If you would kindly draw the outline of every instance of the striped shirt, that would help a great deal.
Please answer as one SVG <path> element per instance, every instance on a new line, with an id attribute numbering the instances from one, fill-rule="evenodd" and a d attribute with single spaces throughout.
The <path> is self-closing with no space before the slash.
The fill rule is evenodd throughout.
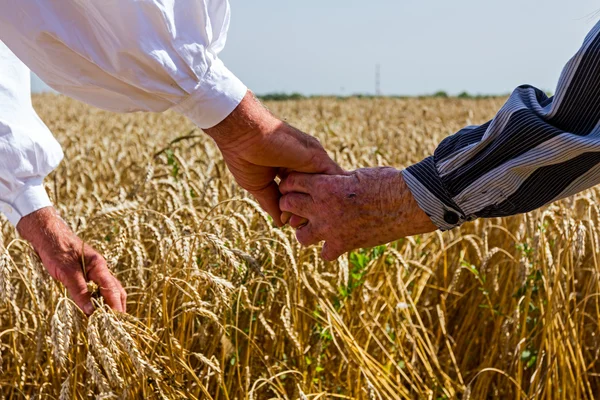
<path id="1" fill-rule="evenodd" d="M 518 87 L 493 119 L 483 125 L 467 127 L 442 141 L 432 156 L 408 168 L 403 172 L 404 178 L 418 204 L 441 230 L 449 230 L 467 221 L 482 217 L 500 217 L 528 212 L 544 205 L 569 196 L 600 183 L 600 21 L 586 37 L 581 48 L 565 66 L 553 97 L 548 97 L 543 91 L 528 85 Z"/>

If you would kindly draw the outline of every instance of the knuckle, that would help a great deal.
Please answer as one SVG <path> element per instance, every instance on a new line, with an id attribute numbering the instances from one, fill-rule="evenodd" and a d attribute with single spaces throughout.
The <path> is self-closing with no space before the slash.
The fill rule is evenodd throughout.
<path id="1" fill-rule="evenodd" d="M 86 257 L 86 271 L 90 274 L 92 272 L 99 273 L 103 272 L 107 270 L 107 263 L 104 257 L 97 253 L 94 253 Z"/>
<path id="2" fill-rule="evenodd" d="M 308 142 L 311 147 L 317 149 L 323 149 L 323 147 L 320 140 L 314 136 L 308 135 Z"/>
<path id="3" fill-rule="evenodd" d="M 97 265 L 101 263 L 101 258 L 97 253 L 93 253 L 93 254 L 86 256 L 88 265 Z"/>
<path id="4" fill-rule="evenodd" d="M 290 195 L 285 195 L 281 197 L 279 202 L 280 208 L 283 211 L 289 211 L 290 205 L 290 201 L 289 199 Z"/>
<path id="5" fill-rule="evenodd" d="M 87 255 L 86 257 L 88 264 L 101 264 L 105 262 L 104 258 L 99 254 L 95 252 L 92 253 Z"/>
<path id="6" fill-rule="evenodd" d="M 52 261 L 60 265 L 70 268 L 78 268 L 81 261 L 80 251 L 74 250 L 69 250 L 58 254 L 54 256 Z"/>
<path id="7" fill-rule="evenodd" d="M 292 172 L 292 173 L 289 174 L 284 181 L 284 183 L 288 186 L 292 186 L 295 184 L 296 178 L 296 174 Z"/>
<path id="8" fill-rule="evenodd" d="M 290 210 L 297 209 L 298 205 L 298 198 L 297 196 L 293 194 L 290 194 L 285 196 L 285 204 L 286 208 Z"/>
<path id="9" fill-rule="evenodd" d="M 75 289 L 73 289 L 71 294 L 75 297 L 77 298 L 81 298 L 87 296 L 89 293 L 87 286 L 79 286 Z"/>
<path id="10" fill-rule="evenodd" d="M 120 285 L 117 284 L 115 278 L 107 271 L 108 272 L 104 273 L 98 277 L 98 282 L 102 287 L 112 291 L 119 290 L 120 290 Z"/>
<path id="11" fill-rule="evenodd" d="M 51 273 L 51 277 L 52 275 L 55 279 L 64 284 L 66 284 L 66 278 L 67 276 L 62 268 L 55 268 L 57 269 L 53 269 L 53 273 Z"/>
<path id="12" fill-rule="evenodd" d="M 280 189 L 282 189 L 285 191 L 291 191 L 291 189 L 296 183 L 297 178 L 295 173 L 290 173 L 290 174 L 286 176 L 286 178 L 282 181 L 280 185 Z"/>

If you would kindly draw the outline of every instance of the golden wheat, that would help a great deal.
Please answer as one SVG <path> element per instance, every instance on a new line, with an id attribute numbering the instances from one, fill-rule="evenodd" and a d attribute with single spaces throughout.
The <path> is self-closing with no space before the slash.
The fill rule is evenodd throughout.
<path id="1" fill-rule="evenodd" d="M 298 245 L 290 228 L 278 229 L 252 199 L 234 183 L 212 141 L 174 113 L 113 115 L 52 94 L 34 98 L 37 110 L 64 146 L 66 159 L 46 181 L 47 190 L 65 220 L 88 243 L 102 252 L 128 292 L 128 315 L 115 315 L 99 301 L 95 313 L 87 319 L 67 297 L 65 289 L 50 279 L 28 245 L 16 237 L 13 228 L 2 218 L 0 234 L 0 399 L 39 398 L 278 399 L 376 399 L 597 398 L 600 394 L 600 297 L 599 192 L 596 188 L 526 215 L 469 222 L 455 231 L 405 238 L 386 246 L 353 252 L 332 263 L 321 261 L 317 247 L 303 249 Z M 429 156 L 441 139 L 468 124 L 483 122 L 493 116 L 505 99 L 322 99 L 268 103 L 274 113 L 317 137 L 345 169 L 386 164 L 402 168 Z"/>

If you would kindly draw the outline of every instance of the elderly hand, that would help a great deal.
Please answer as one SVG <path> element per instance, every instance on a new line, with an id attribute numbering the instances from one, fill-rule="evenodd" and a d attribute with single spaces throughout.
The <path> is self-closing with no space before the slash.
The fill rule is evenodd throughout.
<path id="1" fill-rule="evenodd" d="M 91 281 L 96 283 L 107 304 L 116 311 L 126 312 L 126 293 L 120 283 L 109 271 L 105 260 L 97 251 L 82 242 L 60 217 L 53 207 L 46 207 L 24 217 L 19 221 L 17 228 L 21 236 L 32 244 L 34 249 L 40 257 L 42 262 L 52 277 L 63 283 L 74 301 L 89 316 L 94 310 L 91 300 L 91 294 L 88 290 L 87 281 Z M 82 266 L 85 265 L 85 274 Z"/>
<path id="2" fill-rule="evenodd" d="M 428 217 L 418 206 L 404 181 L 401 171 L 388 167 L 359 169 L 342 175 L 315 175 L 292 173 L 281 182 L 280 189 L 283 196 L 280 201 L 280 207 L 282 211 L 294 214 L 289 221 L 292 227 L 297 228 L 296 235 L 300 243 L 306 246 L 325 241 L 322 253 L 324 259 L 333 260 L 348 251 L 361 247 L 370 247 L 390 242 L 403 237 L 432 231 L 436 229 Z"/>
<path id="3" fill-rule="evenodd" d="M 308 173 L 339 174 L 344 172 L 335 162 L 331 160 L 317 139 L 286 124 L 272 115 L 249 91 L 240 104 L 226 119 L 216 126 L 205 130 L 216 142 L 222 153 L 226 164 L 240 186 L 249 191 L 258 201 L 262 208 L 269 213 L 279 227 L 283 224 L 280 218 L 279 199 L 281 195 L 275 177 L 283 176 L 290 171 L 296 171 Z"/>

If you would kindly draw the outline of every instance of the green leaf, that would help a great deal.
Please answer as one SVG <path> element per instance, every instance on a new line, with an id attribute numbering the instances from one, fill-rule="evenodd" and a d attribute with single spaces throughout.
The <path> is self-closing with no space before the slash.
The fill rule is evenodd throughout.
<path id="1" fill-rule="evenodd" d="M 173 177 L 177 179 L 179 172 L 179 166 L 174 156 L 174 152 L 170 149 L 166 149 L 165 154 L 167 155 L 167 159 L 168 165 L 169 165 L 173 168 L 172 169 L 171 173 Z"/>
<path id="2" fill-rule="evenodd" d="M 373 254 L 372 259 L 374 259 L 378 258 L 386 252 L 387 246 L 383 245 L 381 245 L 374 248 L 373 249 Z"/>

